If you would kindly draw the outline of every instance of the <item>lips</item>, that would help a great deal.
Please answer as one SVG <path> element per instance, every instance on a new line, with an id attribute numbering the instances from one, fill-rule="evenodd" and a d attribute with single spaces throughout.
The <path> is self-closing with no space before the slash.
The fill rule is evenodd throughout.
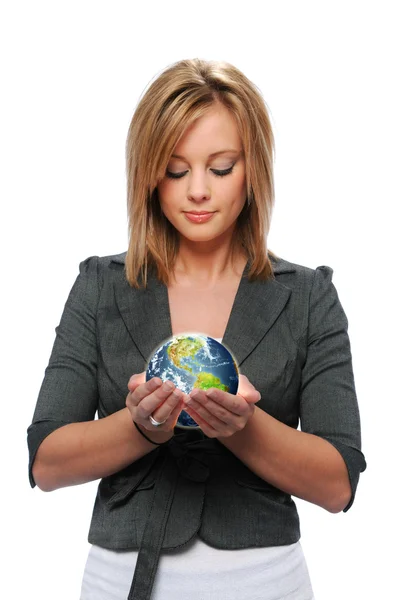
<path id="1" fill-rule="evenodd" d="M 204 223 L 211 219 L 215 213 L 213 212 L 206 212 L 200 211 L 202 212 L 186 212 L 184 213 L 187 219 L 192 222 L 195 223 Z"/>

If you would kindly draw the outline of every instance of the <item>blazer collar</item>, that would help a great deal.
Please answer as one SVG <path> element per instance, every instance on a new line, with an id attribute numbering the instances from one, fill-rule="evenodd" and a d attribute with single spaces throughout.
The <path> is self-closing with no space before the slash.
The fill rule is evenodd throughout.
<path id="1" fill-rule="evenodd" d="M 278 280 L 278 275 L 296 270 L 294 265 L 280 258 L 270 256 L 275 278 L 264 281 L 248 282 L 247 275 L 250 264 L 246 264 L 237 292 L 222 342 L 231 351 L 239 367 L 269 330 L 284 308 L 291 294 L 291 289 Z M 154 276 L 149 274 L 147 289 L 137 289 L 131 288 L 124 276 L 115 278 L 114 283 L 115 299 L 122 319 L 132 338 L 147 364 L 154 350 L 172 336 L 171 321 L 167 287 Z M 124 265 L 127 252 L 112 256 L 111 262 Z"/>

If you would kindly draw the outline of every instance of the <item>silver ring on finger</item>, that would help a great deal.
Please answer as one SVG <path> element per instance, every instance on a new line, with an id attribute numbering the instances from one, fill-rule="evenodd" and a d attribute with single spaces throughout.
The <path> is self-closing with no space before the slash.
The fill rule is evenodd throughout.
<path id="1" fill-rule="evenodd" d="M 152 416 L 153 415 L 149 415 L 149 419 L 152 425 L 155 425 L 153 426 L 157 427 L 163 424 L 168 420 L 166 419 L 161 422 L 156 421 Z"/>

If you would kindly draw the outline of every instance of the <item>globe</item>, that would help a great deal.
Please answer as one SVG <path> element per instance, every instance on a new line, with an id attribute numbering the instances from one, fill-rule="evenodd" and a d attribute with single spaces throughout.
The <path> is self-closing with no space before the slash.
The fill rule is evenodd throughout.
<path id="1" fill-rule="evenodd" d="M 158 376 L 163 381 L 170 380 L 182 391 L 188 394 L 195 388 L 206 390 L 210 388 L 217 388 L 232 394 L 237 394 L 239 382 L 239 373 L 236 361 L 225 345 L 206 335 L 195 333 L 187 333 L 173 336 L 153 351 L 146 370 L 146 381 Z M 189 414 L 183 410 L 179 415 L 176 426 L 184 429 L 199 428 L 199 426 Z"/>

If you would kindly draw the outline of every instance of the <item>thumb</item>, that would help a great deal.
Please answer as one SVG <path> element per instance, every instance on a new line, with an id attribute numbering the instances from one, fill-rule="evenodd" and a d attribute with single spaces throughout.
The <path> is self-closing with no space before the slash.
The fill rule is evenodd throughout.
<path id="1" fill-rule="evenodd" d="M 249 404 L 256 403 L 261 399 L 261 394 L 254 386 L 245 375 L 239 373 L 239 384 L 237 393 L 245 398 L 245 399 Z"/>
<path id="2" fill-rule="evenodd" d="M 145 370 L 144 372 L 137 374 L 133 374 L 130 378 L 127 385 L 128 389 L 132 392 L 133 391 L 140 385 L 146 381 L 146 375 Z"/>

